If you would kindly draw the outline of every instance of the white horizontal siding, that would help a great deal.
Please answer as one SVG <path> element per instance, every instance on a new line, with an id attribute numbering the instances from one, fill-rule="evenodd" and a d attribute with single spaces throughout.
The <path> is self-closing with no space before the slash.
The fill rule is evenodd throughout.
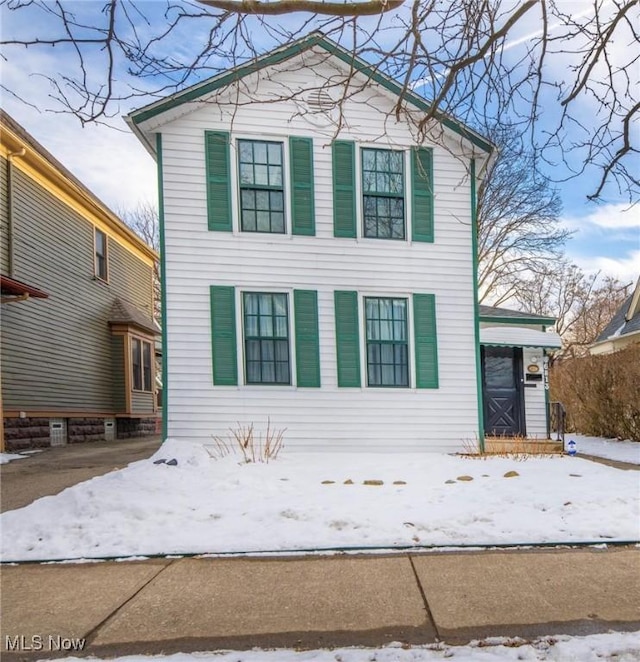
<path id="1" fill-rule="evenodd" d="M 194 112 L 174 111 L 175 119 L 162 126 L 167 288 L 168 429 L 171 437 L 208 441 L 240 423 L 264 429 L 268 417 L 276 428 L 288 428 L 284 439 L 288 447 L 332 450 L 381 449 L 449 451 L 462 448 L 463 442 L 475 439 L 478 427 L 474 335 L 470 194 L 465 161 L 434 143 L 435 215 L 435 244 L 364 239 L 337 239 L 333 237 L 331 130 L 320 133 L 300 115 L 294 102 L 230 104 L 219 94 L 216 104 L 200 104 Z M 211 232 L 207 231 L 204 143 L 205 130 L 231 130 L 234 141 L 238 136 L 282 140 L 286 150 L 288 135 L 314 137 L 316 237 Z M 212 378 L 209 296 L 210 285 L 230 285 L 242 289 L 282 290 L 309 289 L 318 290 L 322 389 L 299 389 L 294 386 L 261 386 L 213 387 Z M 338 289 L 372 294 L 406 296 L 417 291 L 436 294 L 440 388 L 436 389 L 338 389 L 337 384 L 333 292 Z M 395 122 L 392 100 L 370 89 L 355 96 L 343 105 L 345 125 L 338 138 L 404 149 L 416 144 L 405 122 Z M 329 64 L 315 63 L 313 70 L 289 64 L 289 72 L 277 74 L 278 82 L 261 80 L 259 93 L 269 98 L 308 87 L 312 70 L 314 87 L 335 72 Z M 235 178 L 235 154 L 232 148 L 232 168 Z M 237 229 L 237 199 L 233 203 Z M 407 219 L 411 218 L 407 191 Z M 244 81 L 250 88 L 256 80 Z"/>
<path id="2" fill-rule="evenodd" d="M 527 437 L 532 438 L 547 438 L 545 383 L 545 376 L 543 373 L 543 380 L 539 382 L 526 382 L 526 367 L 532 363 L 532 358 L 537 356 L 537 364 L 542 372 L 547 370 L 546 361 L 543 366 L 544 349 L 523 348 L 523 365 L 525 384 L 536 384 L 535 388 L 531 387 L 524 387 L 525 402 L 526 426 Z"/>

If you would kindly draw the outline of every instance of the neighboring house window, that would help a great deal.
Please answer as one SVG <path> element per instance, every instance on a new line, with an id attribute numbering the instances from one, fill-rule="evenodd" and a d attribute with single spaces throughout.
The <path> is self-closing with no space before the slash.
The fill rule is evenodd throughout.
<path id="1" fill-rule="evenodd" d="M 404 152 L 398 151 L 362 148 L 362 185 L 364 228 L 363 233 L 365 237 L 393 239 L 405 239 L 404 164 Z"/>
<path id="2" fill-rule="evenodd" d="M 99 229 L 95 228 L 95 275 L 96 277 L 106 281 L 108 276 L 107 253 L 107 235 Z"/>
<path id="3" fill-rule="evenodd" d="M 395 298 L 367 298 L 365 300 L 366 326 L 367 373 L 368 385 L 374 387 L 409 387 L 408 352 L 407 312 L 407 300 Z"/>
<path id="4" fill-rule="evenodd" d="M 152 360 L 151 343 L 133 337 L 132 342 L 132 361 L 133 383 L 133 390 L 144 391 L 152 391 Z"/>
<path id="5" fill-rule="evenodd" d="M 288 298 L 287 294 L 245 293 L 243 295 L 246 384 L 291 384 L 289 339 Z"/>
<path id="6" fill-rule="evenodd" d="M 241 220 L 241 230 L 247 232 L 285 233 L 285 214 L 283 174 L 283 144 L 278 142 L 238 140 Z"/>

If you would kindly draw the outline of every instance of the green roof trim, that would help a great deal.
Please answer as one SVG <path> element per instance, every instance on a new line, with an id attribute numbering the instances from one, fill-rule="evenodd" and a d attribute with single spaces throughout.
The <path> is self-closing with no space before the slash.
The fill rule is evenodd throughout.
<path id="1" fill-rule="evenodd" d="M 503 324 L 509 324 L 520 325 L 524 324 L 533 325 L 544 325 L 553 326 L 556 322 L 556 318 L 535 316 L 529 317 L 525 315 L 521 317 L 498 317 L 494 316 L 480 315 L 479 320 L 484 323 L 489 323 L 498 325 Z"/>
<path id="2" fill-rule="evenodd" d="M 408 90 L 403 90 L 403 86 L 390 77 L 375 70 L 375 68 L 319 33 L 313 33 L 290 44 L 214 77 L 190 87 L 167 98 L 144 107 L 129 114 L 129 118 L 137 125 L 169 110 L 195 100 L 259 70 L 285 61 L 317 45 L 366 76 L 397 96 L 404 94 L 405 99 L 421 110 L 429 113 L 431 106 L 426 99 Z M 459 122 L 441 113 L 436 113 L 434 117 L 445 126 L 466 139 L 487 153 L 491 153 L 494 148 L 492 144 Z"/>

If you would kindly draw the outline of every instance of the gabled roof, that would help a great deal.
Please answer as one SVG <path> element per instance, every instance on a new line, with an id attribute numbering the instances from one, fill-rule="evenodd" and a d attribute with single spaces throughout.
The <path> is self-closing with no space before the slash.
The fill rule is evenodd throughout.
<path id="1" fill-rule="evenodd" d="M 109 324 L 119 324 L 132 325 L 154 334 L 159 334 L 160 330 L 157 324 L 148 316 L 130 303 L 120 299 L 116 299 L 113 303 L 109 320 Z"/>
<path id="2" fill-rule="evenodd" d="M 480 322 L 506 323 L 515 324 L 534 324 L 550 326 L 555 324 L 556 318 L 534 314 L 503 308 L 484 305 L 479 305 Z"/>
<path id="3" fill-rule="evenodd" d="M 46 176 L 48 180 L 55 182 L 76 201 L 80 203 L 85 210 L 89 210 L 103 222 L 118 236 L 127 244 L 133 246 L 150 260 L 158 260 L 158 254 L 149 246 L 132 230 L 103 202 L 93 193 L 58 160 L 4 110 L 0 108 L 1 143 L 11 151 L 19 152 L 23 147 L 26 151 L 20 157 L 37 171 Z"/>
<path id="4" fill-rule="evenodd" d="M 596 343 L 605 341 L 609 339 L 637 332 L 640 332 L 640 278 L 639 278 L 633 293 L 624 301 L 609 323 L 597 338 Z"/>
<path id="5" fill-rule="evenodd" d="M 321 48 L 397 96 L 403 95 L 404 99 L 420 110 L 428 113 L 431 108 L 430 101 L 410 90 L 405 90 L 401 84 L 389 76 L 378 71 L 371 65 L 317 31 L 268 53 L 183 90 L 164 99 L 157 101 L 132 112 L 125 119 L 140 136 L 138 125 L 158 115 L 183 104 L 197 100 L 254 72 L 269 66 L 283 62 L 301 53 L 316 47 Z M 444 126 L 460 135 L 487 153 L 494 151 L 494 145 L 486 139 L 462 123 L 443 113 L 438 112 L 434 115 Z M 147 145 L 153 150 L 155 146 Z"/>

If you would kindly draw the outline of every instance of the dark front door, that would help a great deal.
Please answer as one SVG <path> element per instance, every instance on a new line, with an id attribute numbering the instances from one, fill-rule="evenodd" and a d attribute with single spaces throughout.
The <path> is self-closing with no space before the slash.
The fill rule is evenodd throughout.
<path id="1" fill-rule="evenodd" d="M 509 347 L 488 347 L 482 347 L 483 385 L 484 417 L 485 433 L 490 435 L 507 436 L 524 436 L 525 432 L 524 426 L 522 382 L 522 349 Z"/>

